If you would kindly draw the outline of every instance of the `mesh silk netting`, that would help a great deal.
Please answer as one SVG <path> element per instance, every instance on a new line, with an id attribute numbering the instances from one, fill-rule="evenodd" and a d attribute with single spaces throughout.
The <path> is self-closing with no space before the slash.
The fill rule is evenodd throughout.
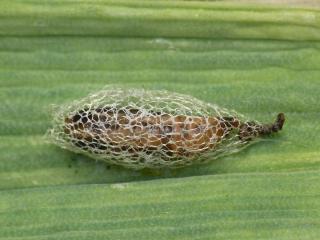
<path id="1" fill-rule="evenodd" d="M 235 112 L 224 109 L 212 104 L 206 103 L 190 96 L 163 91 L 130 89 L 132 90 L 113 89 L 98 92 L 78 101 L 57 108 L 54 114 L 53 128 L 49 130 L 50 137 L 57 145 L 72 151 L 85 154 L 95 159 L 103 160 L 111 164 L 121 165 L 129 168 L 138 169 L 144 168 L 181 167 L 191 164 L 210 161 L 222 155 L 237 151 L 247 144 L 244 124 L 243 117 Z"/>

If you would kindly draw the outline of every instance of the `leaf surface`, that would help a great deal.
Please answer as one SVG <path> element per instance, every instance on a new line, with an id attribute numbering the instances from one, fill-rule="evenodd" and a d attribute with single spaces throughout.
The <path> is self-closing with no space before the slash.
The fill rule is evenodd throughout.
<path id="1" fill-rule="evenodd" d="M 317 239 L 320 234 L 320 151 L 320 106 L 320 11 L 317 7 L 280 5 L 256 5 L 249 3 L 193 1 L 112 1 L 99 0 L 85 1 L 71 1 L 3 0 L 0 5 L 0 239 L 239 239 Z M 194 96 L 202 100 L 235 110 L 255 120 L 271 123 L 278 112 L 285 112 L 287 119 L 283 131 L 252 146 L 237 154 L 222 158 L 205 165 L 188 167 L 183 169 L 158 171 L 134 171 L 106 164 L 61 149 L 46 142 L 43 136 L 51 124 L 52 104 L 61 104 L 81 98 L 106 86 L 119 86 L 128 88 L 164 89 Z"/>

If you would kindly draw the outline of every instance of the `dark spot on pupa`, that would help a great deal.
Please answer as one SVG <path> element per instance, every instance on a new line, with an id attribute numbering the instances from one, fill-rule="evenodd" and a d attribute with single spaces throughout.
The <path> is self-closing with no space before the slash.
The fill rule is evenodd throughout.
<path id="1" fill-rule="evenodd" d="M 84 128 L 83 122 L 82 124 L 81 122 L 79 124 L 78 123 L 79 129 L 83 130 Z"/>
<path id="2" fill-rule="evenodd" d="M 124 151 L 128 150 L 128 146 L 121 146 L 121 150 Z"/>
<path id="3" fill-rule="evenodd" d="M 122 116 L 118 119 L 118 123 L 121 124 L 128 124 L 129 123 L 129 119 L 124 116 Z"/>
<path id="4" fill-rule="evenodd" d="M 102 131 L 101 127 L 100 126 L 96 124 L 92 124 L 91 128 L 93 132 L 97 133 L 101 133 Z"/>
<path id="5" fill-rule="evenodd" d="M 105 122 L 107 118 L 104 114 L 101 114 L 100 113 L 99 118 L 101 122 Z"/>
<path id="6" fill-rule="evenodd" d="M 67 117 L 64 119 L 65 123 L 72 123 L 72 119 L 68 117 Z"/>
<path id="7" fill-rule="evenodd" d="M 170 140 L 170 138 L 168 137 L 162 137 L 161 139 L 161 143 L 164 144 L 168 143 Z"/>
<path id="8" fill-rule="evenodd" d="M 99 119 L 98 115 L 96 114 L 93 115 L 93 120 L 97 122 Z"/>
<path id="9" fill-rule="evenodd" d="M 108 149 L 106 145 L 103 145 L 99 144 L 99 149 L 102 150 L 107 150 Z"/>
<path id="10" fill-rule="evenodd" d="M 152 111 L 151 109 L 150 113 L 153 115 L 158 116 L 162 114 L 162 112 L 158 111 Z"/>
<path id="11" fill-rule="evenodd" d="M 89 142 L 92 142 L 93 138 L 91 137 L 93 136 L 87 135 L 84 139 Z"/>
<path id="12" fill-rule="evenodd" d="M 82 119 L 82 123 L 86 124 L 85 123 L 89 120 L 88 119 L 87 117 L 83 117 Z"/>
<path id="13" fill-rule="evenodd" d="M 70 134 L 70 129 L 66 127 L 64 127 L 64 133 L 66 134 Z"/>
<path id="14" fill-rule="evenodd" d="M 131 109 L 128 111 L 132 114 L 137 114 L 139 111 L 139 109 Z"/>
<path id="15" fill-rule="evenodd" d="M 127 112 L 123 109 L 119 109 L 117 112 L 118 115 L 125 115 L 126 113 Z"/>
<path id="16" fill-rule="evenodd" d="M 121 152 L 121 148 L 120 147 L 117 147 L 113 148 L 113 154 Z"/>
<path id="17" fill-rule="evenodd" d="M 99 148 L 99 145 L 96 143 L 91 143 L 90 142 L 89 147 L 94 148 Z"/>
<path id="18" fill-rule="evenodd" d="M 136 149 L 130 148 L 127 147 L 126 151 L 132 154 L 136 153 Z"/>
<path id="19" fill-rule="evenodd" d="M 101 109 L 103 110 L 101 111 L 106 112 L 112 109 L 112 108 L 107 106 Z"/>
<path id="20" fill-rule="evenodd" d="M 167 152 L 166 150 L 166 155 L 170 157 L 171 157 L 175 154 L 170 150 L 168 150 Z"/>
<path id="21" fill-rule="evenodd" d="M 221 128 L 219 128 L 216 133 L 217 136 L 222 137 L 224 132 Z"/>
<path id="22" fill-rule="evenodd" d="M 143 151 L 148 155 L 150 155 L 154 152 L 150 150 L 145 150 L 147 151 Z"/>
<path id="23" fill-rule="evenodd" d="M 170 126 L 167 125 L 163 127 L 163 130 L 165 134 L 170 133 L 172 132 L 173 128 L 174 127 Z"/>
<path id="24" fill-rule="evenodd" d="M 76 141 L 75 144 L 76 146 L 82 148 L 86 146 L 86 144 L 82 141 Z"/>
<path id="25" fill-rule="evenodd" d="M 83 114 L 87 112 L 86 111 L 89 109 L 82 109 L 84 110 L 80 110 L 79 113 L 79 114 Z"/>
<path id="26" fill-rule="evenodd" d="M 72 119 L 73 122 L 76 122 L 82 117 L 78 114 L 77 114 L 73 116 Z"/>
<path id="27" fill-rule="evenodd" d="M 136 125 L 137 126 L 133 126 L 133 130 L 134 132 L 138 132 L 142 130 L 142 128 L 141 127 Z"/>
<path id="28" fill-rule="evenodd" d="M 238 128 L 240 124 L 241 123 L 237 120 L 236 120 L 232 123 L 233 127 Z"/>

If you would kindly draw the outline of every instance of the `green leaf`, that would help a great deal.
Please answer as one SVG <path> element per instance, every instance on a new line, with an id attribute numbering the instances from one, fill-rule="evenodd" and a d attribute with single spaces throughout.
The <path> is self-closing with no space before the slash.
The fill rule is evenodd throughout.
<path id="1" fill-rule="evenodd" d="M 2 0 L 0 6 L 0 239 L 317 239 L 320 235 L 320 122 L 320 10 L 316 7 L 280 5 L 263 5 L 243 3 L 195 1 L 166 1 L 46 0 Z M 133 171 L 99 162 L 61 149 L 46 142 L 43 136 L 51 124 L 51 105 L 64 103 L 84 97 L 89 93 L 100 89 L 106 85 L 152 89 L 164 89 L 194 96 L 202 100 L 235 110 L 261 122 L 272 122 L 278 112 L 285 112 L 287 119 L 283 131 L 236 154 L 213 161 L 209 164 L 174 170 L 152 171 Z"/>

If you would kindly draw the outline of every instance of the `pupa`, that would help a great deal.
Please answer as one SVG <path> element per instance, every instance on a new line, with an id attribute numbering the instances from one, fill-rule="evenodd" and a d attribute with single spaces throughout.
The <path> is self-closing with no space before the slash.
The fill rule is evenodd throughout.
<path id="1" fill-rule="evenodd" d="M 48 131 L 49 138 L 59 146 L 77 153 L 82 153 L 94 159 L 102 160 L 110 164 L 120 165 L 131 169 L 176 168 L 210 161 L 224 155 L 238 151 L 263 136 L 272 134 L 282 129 L 285 119 L 284 113 L 279 113 L 274 123 L 270 124 L 261 124 L 256 121 L 249 121 L 243 116 L 232 110 L 228 110 L 211 103 L 207 103 L 190 96 L 161 90 L 123 89 L 101 90 L 82 99 L 56 108 L 53 119 L 53 128 Z"/>

